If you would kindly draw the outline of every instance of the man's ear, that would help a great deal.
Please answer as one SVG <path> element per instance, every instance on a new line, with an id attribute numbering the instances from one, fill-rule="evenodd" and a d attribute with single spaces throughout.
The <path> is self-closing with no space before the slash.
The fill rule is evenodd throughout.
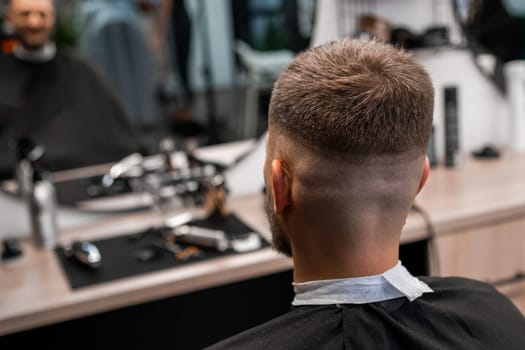
<path id="1" fill-rule="evenodd" d="M 424 186 L 428 178 L 430 171 L 430 163 L 428 157 L 429 156 L 425 156 L 425 160 L 423 172 L 421 176 L 421 177 L 417 193 L 419 193 Z"/>
<path id="2" fill-rule="evenodd" d="M 279 215 L 283 213 L 286 208 L 291 204 L 291 179 L 284 169 L 282 161 L 278 159 L 273 159 L 271 165 L 271 176 L 273 196 L 274 202 L 273 204 L 275 213 Z"/>

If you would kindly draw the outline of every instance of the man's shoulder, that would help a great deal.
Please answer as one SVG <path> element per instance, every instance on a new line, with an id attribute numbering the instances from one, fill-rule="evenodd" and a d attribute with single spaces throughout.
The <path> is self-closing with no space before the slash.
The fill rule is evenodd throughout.
<path id="1" fill-rule="evenodd" d="M 447 312 L 480 324 L 489 323 L 495 326 L 497 322 L 500 326 L 509 322 L 520 325 L 525 331 L 525 318 L 509 298 L 501 293 L 491 284 L 471 279 L 459 277 L 420 277 L 426 283 L 433 289 L 434 293 L 425 294 L 420 298 L 422 303 L 429 303 L 437 307 L 443 312 Z"/>
<path id="2" fill-rule="evenodd" d="M 72 65 L 78 67 L 90 67 L 91 65 L 85 58 L 79 55 L 79 54 L 72 50 L 67 49 L 58 50 L 55 59 L 58 62 L 62 64 L 67 64 Z"/>
<path id="3" fill-rule="evenodd" d="M 4 52 L 0 50 L 0 59 L 3 60 L 10 60 L 12 56 L 12 54 Z"/>
<path id="4" fill-rule="evenodd" d="M 424 276 L 419 278 L 433 289 L 435 293 L 461 293 L 467 290 L 471 293 L 480 293 L 486 295 L 491 295 L 498 297 L 502 296 L 495 287 L 490 284 L 489 283 L 463 277 L 436 277 Z"/>
<path id="5" fill-rule="evenodd" d="M 488 283 L 472 279 L 460 277 L 420 277 L 421 280 L 429 285 L 433 289 L 434 293 L 423 295 L 423 299 L 432 300 L 443 303 L 450 301 L 463 304 L 470 304 L 489 303 L 499 305 L 511 306 L 512 304 L 508 298 L 502 294 L 492 285 Z"/>
<path id="6" fill-rule="evenodd" d="M 378 303 L 295 307 L 289 313 L 211 346 L 208 350 L 239 349 L 341 348 L 346 344 L 352 344 L 357 348 L 426 348 L 435 343 L 445 348 L 468 348 L 474 344 L 482 344 L 488 348 L 525 348 L 525 318 L 509 300 L 489 284 L 464 278 L 450 278 L 421 277 L 435 292 L 427 293 L 410 303 L 405 297 Z"/>
<path id="7" fill-rule="evenodd" d="M 14 57 L 13 55 L 9 53 L 5 53 L 0 51 L 0 68 L 8 68 L 8 66 L 12 65 L 16 62 Z"/>
<path id="8" fill-rule="evenodd" d="M 55 60 L 61 71 L 75 76 L 82 81 L 82 85 L 86 86 L 93 84 L 98 88 L 101 84 L 105 86 L 107 83 L 106 79 L 96 66 L 88 59 L 73 50 L 62 49 L 58 51 Z"/>
<path id="9" fill-rule="evenodd" d="M 333 305 L 326 306 L 303 306 L 294 308 L 289 312 L 272 320 L 238 334 L 232 337 L 226 339 L 206 349 L 208 350 L 233 349 L 276 349 L 307 348 L 313 344 L 317 344 L 323 348 L 327 348 L 322 345 L 324 340 L 334 343 L 338 341 L 343 342 L 343 336 L 340 321 L 340 311 Z"/>
<path id="10" fill-rule="evenodd" d="M 57 62 L 74 64 L 79 65 L 89 65 L 89 63 L 82 57 L 74 51 L 67 49 L 65 50 L 57 50 L 55 57 L 51 61 Z M 15 57 L 15 55 L 11 53 L 0 52 L 0 63 L 5 64 L 11 63 L 12 64 L 20 63 L 31 64 L 31 62 L 27 61 L 23 61 Z M 33 64 L 38 64 L 37 62 Z"/>

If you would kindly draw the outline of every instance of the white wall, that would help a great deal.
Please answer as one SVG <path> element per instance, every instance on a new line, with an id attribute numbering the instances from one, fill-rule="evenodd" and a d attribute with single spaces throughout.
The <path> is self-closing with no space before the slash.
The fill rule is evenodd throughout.
<path id="1" fill-rule="evenodd" d="M 463 49 L 442 49 L 444 50 L 422 51 L 416 53 L 416 57 L 427 69 L 433 80 L 435 91 L 435 98 L 434 123 L 436 127 L 436 148 L 438 157 L 442 158 L 444 153 L 443 116 L 443 98 L 442 91 L 445 86 L 453 85 L 458 87 L 459 109 L 460 144 L 464 153 L 470 152 L 488 143 L 499 145 L 508 146 L 511 133 L 511 122 L 508 98 L 502 95 L 476 68 L 468 51 Z M 415 32 L 420 32 L 431 25 L 442 24 L 449 26 L 452 43 L 458 44 L 462 42 L 462 38 L 454 19 L 450 0 L 376 0 L 375 13 L 388 18 L 393 26 L 403 26 Z M 312 46 L 341 37 L 336 18 L 345 16 L 338 4 L 338 0 L 319 0 L 317 21 Z M 347 16 L 352 17 L 357 13 L 365 13 L 368 8 L 347 7 Z"/>
<path id="2" fill-rule="evenodd" d="M 424 66 L 430 74 L 435 88 L 435 99 L 434 118 L 436 149 L 438 157 L 442 158 L 444 154 L 444 102 L 443 89 L 448 86 L 456 86 L 458 90 L 458 118 L 460 141 L 460 147 L 466 154 L 488 143 L 509 146 L 510 124 L 509 105 L 507 100 L 486 77 L 482 75 L 472 61 L 471 52 L 461 49 L 442 49 L 416 52 L 415 57 Z"/>
<path id="3" fill-rule="evenodd" d="M 355 5 L 352 1 L 340 0 L 318 0 L 317 7 L 317 17 L 312 46 L 316 46 L 322 43 L 355 33 L 357 29 L 355 19 L 360 15 L 370 13 L 387 18 L 393 27 L 405 27 L 417 33 L 421 32 L 432 25 L 447 25 L 450 29 L 450 35 L 453 42 L 459 43 L 461 39 L 458 27 L 454 21 L 450 0 L 381 0 L 371 1 L 367 4 Z"/>

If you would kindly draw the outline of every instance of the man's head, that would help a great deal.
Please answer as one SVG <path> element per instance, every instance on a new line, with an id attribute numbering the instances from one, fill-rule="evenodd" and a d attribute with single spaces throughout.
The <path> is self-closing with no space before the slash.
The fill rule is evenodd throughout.
<path id="1" fill-rule="evenodd" d="M 427 170 L 425 153 L 432 126 L 433 100 L 433 88 L 428 74 L 408 54 L 384 44 L 345 39 L 318 47 L 299 54 L 280 76 L 274 87 L 270 107 L 265 178 L 268 194 L 268 211 L 276 248 L 285 253 L 296 255 L 296 250 L 323 249 L 346 249 L 350 246 L 373 245 L 378 242 L 395 243 L 414 198 L 426 178 Z"/>
<path id="2" fill-rule="evenodd" d="M 42 48 L 50 39 L 55 23 L 55 12 L 53 0 L 10 0 L 5 13 L 5 18 L 14 28 L 15 34 L 25 48 L 31 50 L 36 50 Z"/>

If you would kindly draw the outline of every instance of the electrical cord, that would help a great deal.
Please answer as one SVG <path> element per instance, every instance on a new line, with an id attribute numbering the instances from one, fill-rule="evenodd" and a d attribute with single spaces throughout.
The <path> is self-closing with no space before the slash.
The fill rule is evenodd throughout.
<path id="1" fill-rule="evenodd" d="M 525 272 L 518 272 L 514 275 L 510 277 L 504 278 L 491 282 L 491 284 L 495 287 L 500 287 L 518 282 L 523 281 L 525 280 Z"/>
<path id="2" fill-rule="evenodd" d="M 434 269 L 434 274 L 438 276 L 440 275 L 440 263 L 438 249 L 436 239 L 436 233 L 430 218 L 427 212 L 421 207 L 414 203 L 410 209 L 416 212 L 421 215 L 425 222 L 428 234 L 429 260 L 435 268 Z M 489 283 L 495 287 L 500 287 L 525 280 L 525 271 L 518 271 L 512 276 L 493 281 Z"/>
<path id="3" fill-rule="evenodd" d="M 432 267 L 433 265 L 433 274 L 439 276 L 440 274 L 440 262 L 438 249 L 436 239 L 436 233 L 432 222 L 427 212 L 420 206 L 414 203 L 413 202 L 411 210 L 421 215 L 425 223 L 428 236 L 428 242 L 429 262 Z"/>

